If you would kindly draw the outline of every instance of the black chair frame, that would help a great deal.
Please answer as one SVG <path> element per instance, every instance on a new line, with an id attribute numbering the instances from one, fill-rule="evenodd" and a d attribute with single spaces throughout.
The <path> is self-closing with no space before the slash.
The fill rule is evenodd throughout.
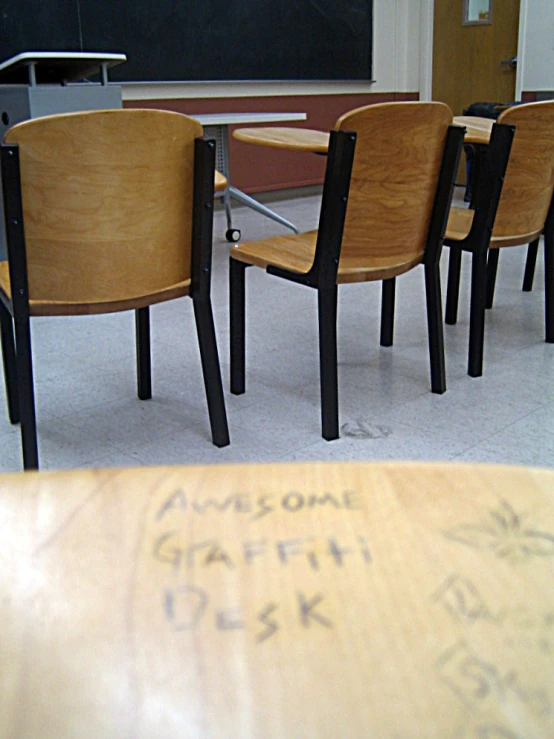
<path id="1" fill-rule="evenodd" d="M 356 136 L 355 132 L 331 131 L 329 149 L 324 183 L 319 225 L 313 265 L 306 273 L 298 273 L 271 265 L 267 265 L 267 273 L 316 289 L 318 293 L 318 309 L 322 434 L 323 438 L 330 441 L 339 437 L 337 344 L 337 278 L 355 148 Z M 432 391 L 442 393 L 446 388 L 439 267 L 440 252 L 445 231 L 465 130 L 457 126 L 449 126 L 424 256 L 432 385 Z M 230 303 L 231 393 L 238 394 L 245 393 L 245 270 L 248 265 L 230 257 Z M 388 323 L 392 337 L 392 320 L 394 309 L 394 290 L 388 286 L 381 326 Z"/>
<path id="2" fill-rule="evenodd" d="M 18 145 L 1 144 L 0 149 L 11 295 L 11 300 L 0 289 L 0 317 L 2 352 L 9 418 L 12 423 L 20 423 L 24 470 L 38 469 L 39 465 L 33 375 L 27 267 Z M 210 295 L 215 157 L 215 141 L 203 137 L 195 140 L 193 211 L 192 232 L 192 274 L 190 296 L 193 302 L 213 443 L 220 448 L 229 444 L 229 435 Z M 135 310 L 137 370 L 137 394 L 140 400 L 150 399 L 152 395 L 149 305 Z"/>
<path id="3" fill-rule="evenodd" d="M 540 242 L 540 237 L 529 244 L 527 252 L 522 285 L 522 291 L 527 292 L 531 292 L 533 288 L 534 277 Z M 486 309 L 492 309 L 494 298 L 494 294 L 499 257 L 499 249 L 490 250 L 487 266 L 487 300 Z M 551 203 L 550 211 L 551 213 L 553 205 Z M 546 230 L 542 232 L 546 235 Z"/>
<path id="4" fill-rule="evenodd" d="M 462 250 L 472 253 L 472 262 L 468 372 L 471 377 L 482 376 L 485 314 L 487 294 L 487 259 L 491 237 L 514 134 L 516 127 L 503 124 L 495 124 L 492 130 L 490 142 L 482 168 L 482 172 L 474 197 L 475 213 L 470 231 L 465 239 L 458 241 L 445 239 L 445 245 L 450 247 L 445 322 L 451 325 L 456 324 L 457 318 Z"/>

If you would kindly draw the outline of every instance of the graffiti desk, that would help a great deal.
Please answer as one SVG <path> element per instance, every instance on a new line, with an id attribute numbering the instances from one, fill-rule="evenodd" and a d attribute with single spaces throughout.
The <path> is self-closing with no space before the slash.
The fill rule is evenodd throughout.
<path id="1" fill-rule="evenodd" d="M 288 737 L 422 737 L 442 739 L 536 739 L 554 734 L 554 471 L 521 468 L 407 463 L 317 463 L 96 470 L 0 476 L 0 557 L 0 734 L 3 738 L 120 737 Z"/>

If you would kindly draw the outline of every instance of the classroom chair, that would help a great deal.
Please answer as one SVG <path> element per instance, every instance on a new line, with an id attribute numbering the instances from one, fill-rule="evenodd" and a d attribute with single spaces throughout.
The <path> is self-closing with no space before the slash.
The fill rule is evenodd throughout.
<path id="1" fill-rule="evenodd" d="M 443 103 L 389 103 L 364 107 L 342 115 L 331 134 L 318 230 L 297 235 L 281 236 L 230 247 L 231 392 L 238 394 L 245 392 L 245 268 L 252 265 L 264 268 L 268 273 L 317 290 L 318 298 L 322 437 L 331 441 L 339 436 L 337 358 L 337 289 L 339 284 L 379 280 L 383 282 L 381 344 L 390 347 L 393 339 L 393 319 L 396 277 L 423 263 L 425 276 L 432 392 L 443 393 L 446 389 L 439 268 L 439 258 L 464 132 L 464 128 L 451 126 L 452 112 Z"/>
<path id="2" fill-rule="evenodd" d="M 10 421 L 21 424 L 24 469 L 39 468 L 29 318 L 36 316 L 73 316 L 135 310 L 138 396 L 142 400 L 152 398 L 149 305 L 188 295 L 192 297 L 208 404 L 213 443 L 219 447 L 229 444 L 228 430 L 210 296 L 215 150 L 215 142 L 204 138 L 200 123 L 180 114 L 151 110 L 111 110 L 59 115 L 30 120 L 10 128 L 1 147 L 2 179 L 8 243 L 8 261 L 0 263 L 0 311 L 3 359 Z"/>
<path id="3" fill-rule="evenodd" d="M 507 168 L 504 175 L 502 155 L 494 149 L 492 136 L 478 190 L 475 210 L 456 207 L 452 208 L 448 221 L 445 242 L 450 248 L 446 310 L 446 324 L 456 324 L 457 316 L 462 250 L 472 254 L 468 374 L 473 377 L 481 377 L 483 370 L 485 311 L 487 303 L 491 306 L 499 248 L 534 244 L 544 231 L 545 253 L 545 308 L 546 342 L 554 342 L 554 124 L 554 102 L 540 102 L 508 108 L 498 119 L 498 124 L 515 129 Z M 487 256 L 489 261 L 487 287 Z"/>

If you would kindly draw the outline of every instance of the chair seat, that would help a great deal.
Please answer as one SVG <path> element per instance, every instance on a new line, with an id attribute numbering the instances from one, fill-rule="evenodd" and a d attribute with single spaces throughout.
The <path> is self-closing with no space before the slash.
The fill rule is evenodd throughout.
<path id="1" fill-rule="evenodd" d="M 466 238 L 469 234 L 473 221 L 475 211 L 468 208 L 452 207 L 449 214 L 446 231 L 446 240 L 460 241 Z"/>
<path id="2" fill-rule="evenodd" d="M 216 170 L 214 178 L 214 191 L 218 193 L 224 191 L 228 187 L 228 183 L 227 179 L 220 171 Z"/>
<path id="3" fill-rule="evenodd" d="M 115 312 L 125 310 L 133 310 L 180 297 L 188 295 L 190 291 L 191 279 L 182 282 L 159 291 L 121 301 L 101 301 L 92 303 L 80 302 L 66 302 L 29 300 L 29 311 L 32 316 L 88 315 Z M 0 263 L 0 288 L 9 300 L 11 300 L 11 288 L 8 262 L 4 261 Z"/>
<path id="4" fill-rule="evenodd" d="M 446 232 L 446 241 L 462 241 L 469 235 L 473 222 L 475 211 L 467 208 L 452 207 L 449 214 Z M 491 249 L 504 247 L 521 245 L 530 243 L 540 236 L 540 231 L 538 232 L 528 232 L 520 234 L 514 234 L 502 236 L 495 236 L 494 231 L 489 246 Z"/>
<path id="5" fill-rule="evenodd" d="M 239 261 L 265 269 L 270 265 L 303 274 L 308 272 L 312 266 L 315 254 L 317 235 L 317 230 L 309 232 L 275 237 L 231 247 L 230 256 Z M 419 255 L 416 258 L 399 263 L 392 259 L 374 259 L 370 265 L 355 257 L 341 258 L 336 283 L 350 283 L 389 279 L 408 271 L 423 261 L 423 256 Z"/>

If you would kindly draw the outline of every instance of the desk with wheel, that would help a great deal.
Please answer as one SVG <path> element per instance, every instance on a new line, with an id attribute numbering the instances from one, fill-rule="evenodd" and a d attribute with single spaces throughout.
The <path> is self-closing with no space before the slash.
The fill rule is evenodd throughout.
<path id="1" fill-rule="evenodd" d="M 295 225 L 245 193 L 232 186 L 229 159 L 229 126 L 253 123 L 263 123 L 297 121 L 306 120 L 306 113 L 226 113 L 222 114 L 190 114 L 201 123 L 207 136 L 215 138 L 217 144 L 216 155 L 216 168 L 228 179 L 228 185 L 221 194 L 226 214 L 227 224 L 226 239 L 231 242 L 238 242 L 241 235 L 240 230 L 233 227 L 230 200 L 234 199 L 297 233 L 299 232 Z"/>

